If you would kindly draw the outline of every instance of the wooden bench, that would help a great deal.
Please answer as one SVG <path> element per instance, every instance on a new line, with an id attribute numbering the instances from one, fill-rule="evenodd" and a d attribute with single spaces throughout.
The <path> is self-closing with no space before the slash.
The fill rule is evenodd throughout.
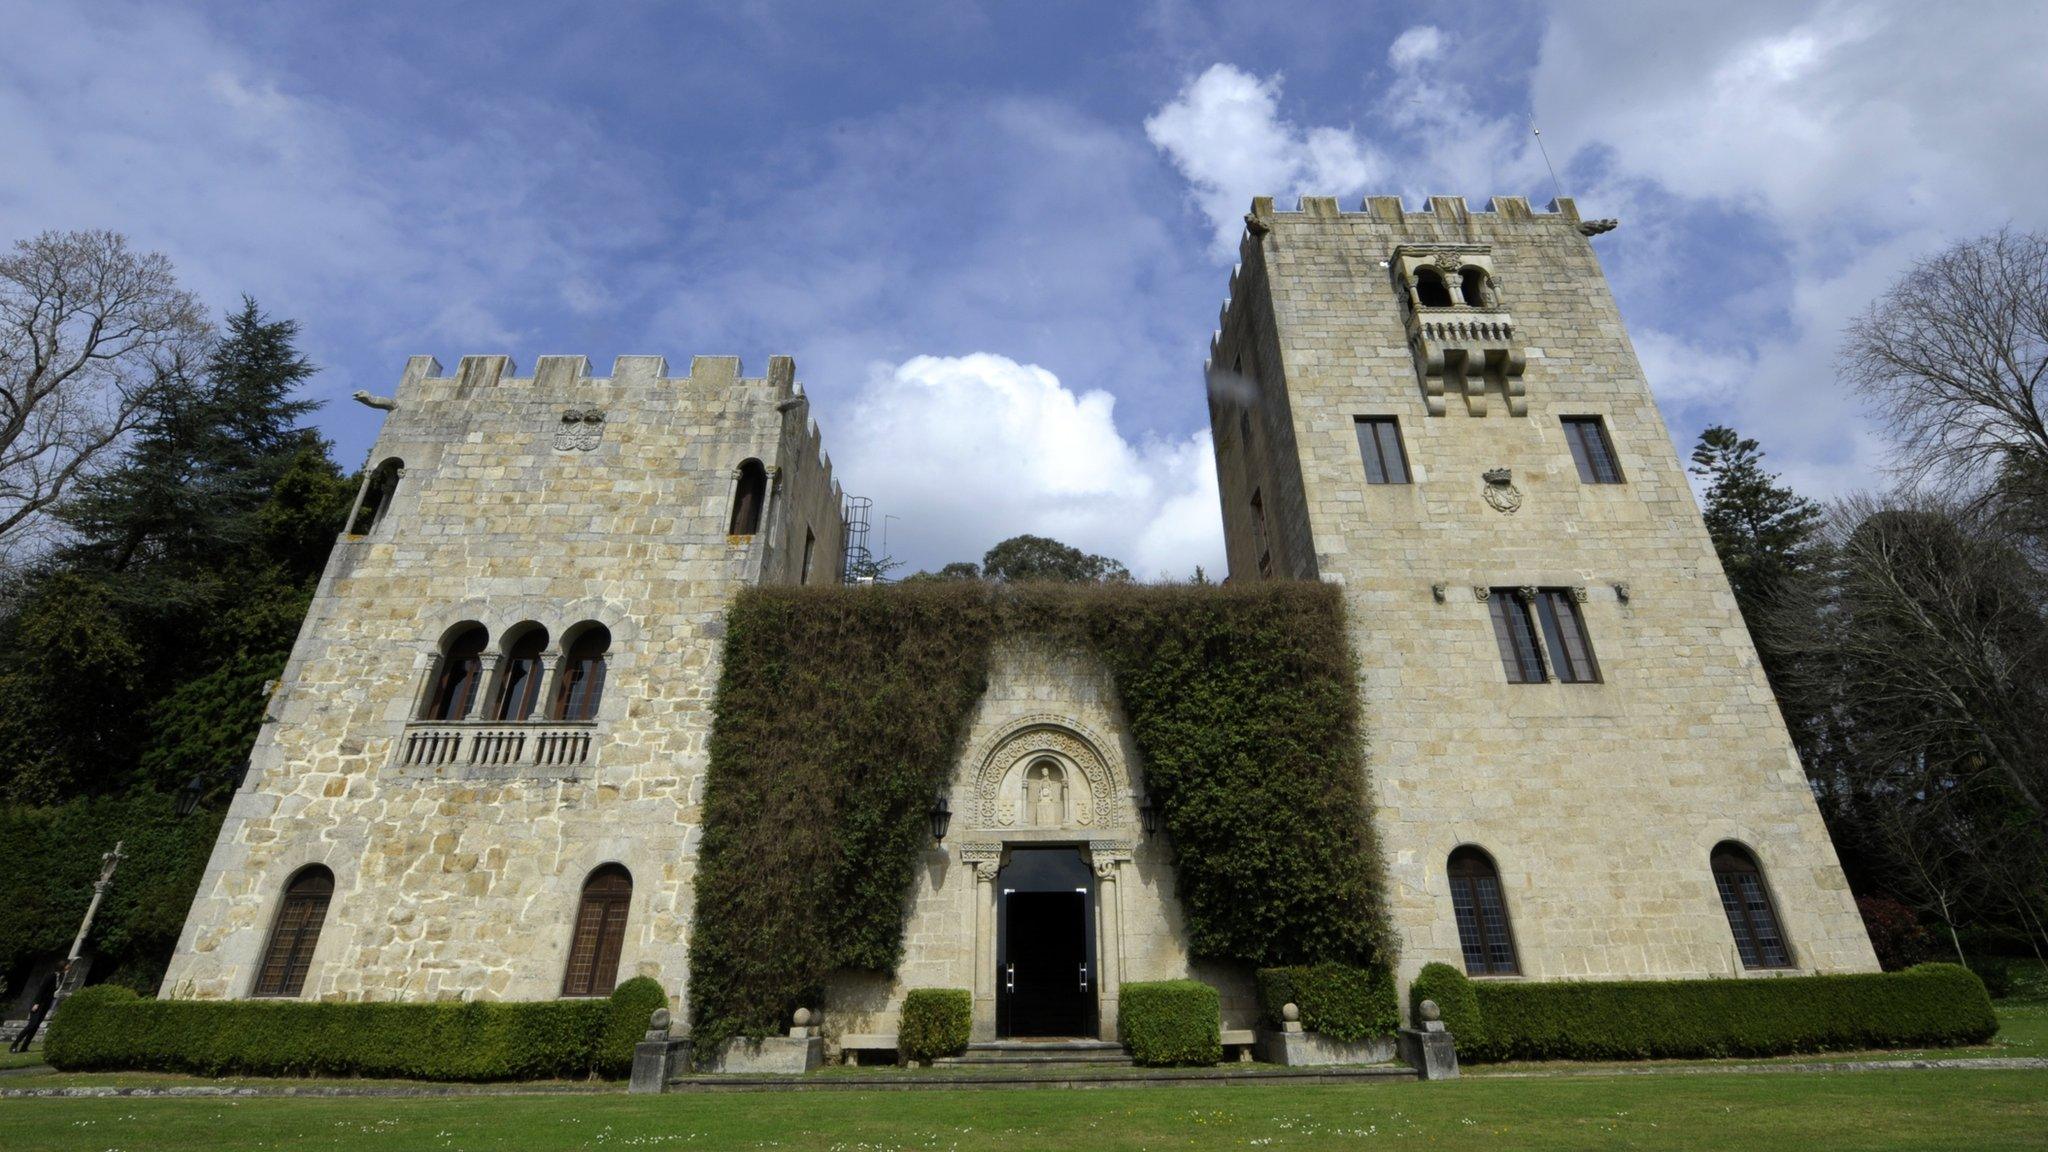
<path id="1" fill-rule="evenodd" d="M 839 1038 L 841 1060 L 843 1064 L 858 1065 L 863 1063 L 858 1053 L 867 1052 L 894 1052 L 898 1046 L 898 1039 L 895 1035 L 883 1034 L 847 1034 Z"/>

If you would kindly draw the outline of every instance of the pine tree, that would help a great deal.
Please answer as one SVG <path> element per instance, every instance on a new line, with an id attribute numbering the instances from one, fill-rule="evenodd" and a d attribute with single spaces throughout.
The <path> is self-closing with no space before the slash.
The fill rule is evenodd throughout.
<path id="1" fill-rule="evenodd" d="M 1694 451 L 1692 473 L 1708 480 L 1704 517 L 1710 536 L 1753 634 L 1757 632 L 1765 611 L 1780 598 L 1788 582 L 1810 575 L 1821 558 L 1818 541 L 1822 511 L 1817 505 L 1778 482 L 1778 476 L 1763 470 L 1759 442 L 1739 437 L 1733 429 L 1718 425 L 1705 429 Z"/>

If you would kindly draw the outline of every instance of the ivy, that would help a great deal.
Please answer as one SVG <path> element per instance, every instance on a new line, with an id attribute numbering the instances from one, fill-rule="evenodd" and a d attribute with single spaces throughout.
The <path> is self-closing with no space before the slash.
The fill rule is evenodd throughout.
<path id="1" fill-rule="evenodd" d="M 918 855 L 930 836 L 925 813 L 962 754 L 969 716 L 986 687 L 991 647 L 1003 636 L 1037 635 L 1090 648 L 1112 672 L 1147 784 L 1170 840 L 1190 947 L 1196 957 L 1258 966 L 1371 962 L 1388 952 L 1377 849 L 1367 811 L 1363 727 L 1339 589 L 1311 583 L 1242 586 L 1000 585 L 965 581 L 877 587 L 746 590 L 732 605 L 711 743 L 689 992 L 695 1044 L 708 1057 L 730 1036 L 772 1034 L 797 1006 L 814 1003 L 834 968 L 892 971 L 902 958 L 902 927 Z"/>

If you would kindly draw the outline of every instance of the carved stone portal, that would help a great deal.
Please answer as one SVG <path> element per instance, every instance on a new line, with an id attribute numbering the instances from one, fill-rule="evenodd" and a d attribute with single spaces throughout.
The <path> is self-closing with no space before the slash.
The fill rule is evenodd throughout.
<path id="1" fill-rule="evenodd" d="M 976 827 L 988 829 L 1060 829 L 1091 830 L 1121 827 L 1128 820 L 1123 810 L 1129 791 L 1128 780 L 1101 754 L 1099 742 L 1059 718 L 1034 717 L 1013 727 L 995 740 L 978 768 L 971 819 Z"/>

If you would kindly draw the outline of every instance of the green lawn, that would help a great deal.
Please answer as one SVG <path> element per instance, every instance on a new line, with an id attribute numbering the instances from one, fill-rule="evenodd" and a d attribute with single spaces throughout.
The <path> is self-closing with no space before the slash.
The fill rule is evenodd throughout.
<path id="1" fill-rule="evenodd" d="M 0 1100 L 0 1141 L 12 1152 L 40 1150 L 320 1149 L 770 1148 L 827 1152 L 987 1149 L 992 1152 L 1250 1148 L 1333 1149 L 1391 1146 L 1453 1150 L 1654 1148 L 1771 1150 L 2048 1148 L 2048 1072 L 1903 1071 L 1847 1074 L 1719 1074 L 1309 1086 L 1257 1084 L 1076 1090 L 861 1092 L 436 1099 Z"/>

